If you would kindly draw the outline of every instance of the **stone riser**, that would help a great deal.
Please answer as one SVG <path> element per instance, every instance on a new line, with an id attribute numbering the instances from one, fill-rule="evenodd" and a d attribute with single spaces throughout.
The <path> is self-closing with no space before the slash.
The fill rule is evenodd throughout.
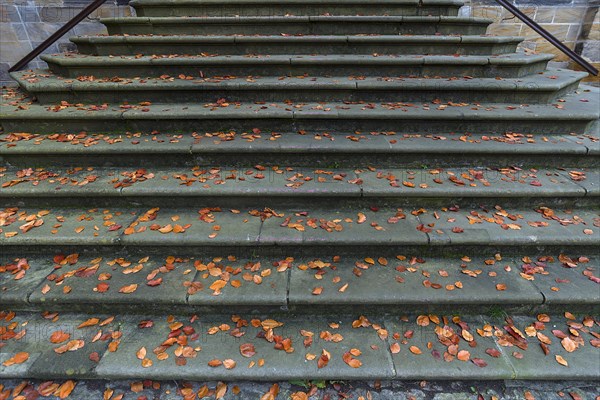
<path id="1" fill-rule="evenodd" d="M 346 22 L 295 22 L 286 22 L 276 23 L 269 21 L 254 24 L 248 23 L 226 24 L 178 22 L 174 21 L 170 23 L 153 22 L 149 23 L 144 21 L 137 23 L 133 22 L 122 23 L 118 21 L 112 22 L 102 21 L 107 27 L 109 35 L 144 35 L 148 34 L 159 35 L 280 35 L 352 35 L 367 34 L 390 35 L 482 35 L 486 33 L 488 23 L 458 22 L 447 21 L 443 23 L 435 23 L 424 21 L 417 22 L 387 23 L 385 21 L 371 22 L 352 21 Z"/>
<path id="2" fill-rule="evenodd" d="M 251 122 L 251 127 L 265 131 L 285 132 L 302 130 L 315 133 L 319 132 L 384 131 L 396 131 L 401 130 L 414 133 L 466 132 L 485 134 L 512 132 L 535 132 L 539 134 L 568 134 L 572 132 L 585 132 L 594 117 L 587 119 L 553 119 L 545 118 L 537 120 L 533 118 L 498 119 L 491 115 L 487 118 L 468 119 L 454 118 L 433 120 L 424 118 L 397 119 L 392 117 L 385 119 L 290 119 L 257 119 Z M 93 112 L 85 119 L 79 116 L 66 114 L 62 116 L 50 115 L 46 117 L 38 116 L 25 121 L 19 118 L 5 117 L 2 122 L 5 132 L 27 132 L 33 130 L 38 133 L 49 133 L 62 132 L 66 133 L 93 132 L 113 133 L 161 131 L 163 132 L 182 133 L 238 130 L 243 131 L 249 128 L 249 119 L 239 120 L 235 118 L 204 120 L 189 118 L 179 118 L 171 116 L 167 119 L 162 119 L 156 116 L 149 117 L 142 112 L 136 115 L 123 114 L 124 118 L 116 117 L 96 118 Z"/>
<path id="3" fill-rule="evenodd" d="M 459 90 L 448 85 L 442 79 L 437 88 L 428 88 L 424 84 L 422 90 L 409 89 L 387 90 L 379 90 L 371 88 L 359 89 L 344 89 L 336 90 L 316 88 L 312 89 L 303 89 L 291 87 L 284 89 L 269 87 L 260 88 L 260 83 L 256 84 L 257 90 L 218 89 L 218 87 L 206 88 L 201 85 L 196 89 L 178 90 L 165 84 L 163 90 L 152 90 L 150 86 L 147 90 L 128 90 L 127 84 L 111 88 L 109 84 L 105 90 L 89 90 L 76 88 L 68 92 L 59 91 L 53 92 L 51 88 L 37 88 L 28 91 L 41 104 L 51 105 L 66 101 L 70 103 L 107 103 L 112 104 L 150 102 L 161 104 L 177 102 L 188 102 L 215 103 L 221 99 L 231 102 L 333 102 L 430 102 L 438 100 L 444 103 L 450 102 L 461 103 L 507 103 L 526 104 L 547 103 L 577 88 L 578 82 L 557 91 L 549 90 L 539 90 L 535 91 L 496 89 L 492 86 L 483 88 L 474 81 L 473 89 Z"/>
<path id="4" fill-rule="evenodd" d="M 183 17 L 187 16 L 208 17 L 260 16 L 305 15 L 316 16 L 325 14 L 336 15 L 369 15 L 420 16 L 439 15 L 456 16 L 461 6 L 427 6 L 417 7 L 413 5 L 403 5 L 397 6 L 376 4 L 341 5 L 333 3 L 320 5 L 312 4 L 275 5 L 271 4 L 254 4 L 250 6 L 230 5 L 224 4 L 201 6 L 187 6 L 173 4 L 161 7 L 132 3 L 138 17 Z"/>
<path id="5" fill-rule="evenodd" d="M 75 78 L 81 76 L 94 76 L 99 78 L 114 77 L 157 77 L 167 72 L 173 76 L 183 75 L 212 77 L 217 76 L 300 76 L 304 75 L 315 76 L 415 76 L 447 77 L 457 76 L 517 78 L 542 72 L 546 69 L 547 61 L 541 61 L 527 65 L 484 65 L 444 64 L 423 66 L 402 64 L 392 65 L 377 64 L 367 65 L 354 64 L 350 65 L 338 64 L 300 64 L 296 65 L 287 63 L 276 64 L 268 62 L 264 59 L 259 59 L 264 63 L 252 65 L 235 65 L 231 63 L 220 64 L 216 62 L 212 64 L 205 62 L 198 65 L 178 65 L 158 60 L 150 65 L 126 64 L 117 65 L 113 63 L 109 63 L 102 65 L 84 65 L 78 66 L 62 65 L 57 62 L 45 59 L 50 68 L 55 74 L 70 78 Z"/>
<path id="6" fill-rule="evenodd" d="M 144 42 L 127 39 L 118 41 L 100 40 L 90 41 L 83 38 L 73 38 L 72 41 L 76 43 L 80 53 L 100 56 L 141 54 L 145 55 L 162 54 L 197 54 L 234 55 L 257 54 L 284 55 L 319 54 L 371 54 L 375 53 L 385 55 L 403 54 L 420 55 L 488 55 L 507 54 L 515 52 L 518 42 L 504 44 L 470 43 L 425 44 L 421 43 L 412 45 L 403 44 L 383 43 L 379 45 L 351 43 L 329 44 L 272 42 L 268 43 L 242 43 L 216 44 L 197 42 L 184 42 L 176 40 L 169 43 L 168 37 L 146 38 Z M 109 37 L 110 40 L 118 37 Z"/>
<path id="7" fill-rule="evenodd" d="M 373 160 L 377 159 L 377 165 L 382 168 L 422 168 L 426 166 L 443 168 L 448 167 L 462 167 L 466 168 L 518 166 L 552 167 L 559 163 L 564 166 L 576 166 L 580 168 L 600 167 L 599 156 L 587 156 L 583 153 L 567 152 L 561 153 L 549 151 L 544 154 L 517 153 L 513 154 L 497 154 L 449 152 L 445 156 L 438 153 L 409 153 L 403 152 L 391 153 L 348 153 L 308 152 L 284 155 L 280 153 L 249 153 L 201 154 L 197 149 L 193 155 L 188 152 L 147 154 L 139 153 L 95 153 L 72 149 L 64 154 L 24 154 L 20 155 L 1 153 L 0 161 L 12 166 L 26 168 L 32 165 L 39 167 L 79 167 L 83 165 L 103 167 L 131 167 L 172 166 L 205 166 L 250 167 L 256 165 L 270 166 L 293 165 L 299 167 L 328 167 L 333 165 L 343 168 L 364 168 L 373 165 Z"/>

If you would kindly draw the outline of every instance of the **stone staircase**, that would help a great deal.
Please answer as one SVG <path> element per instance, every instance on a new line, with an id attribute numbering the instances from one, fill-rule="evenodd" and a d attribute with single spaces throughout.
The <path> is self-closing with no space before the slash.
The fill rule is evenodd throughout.
<path id="1" fill-rule="evenodd" d="M 80 52 L 43 56 L 50 69 L 13 73 L 21 88 L 3 91 L 1 116 L 0 263 L 0 378 L 210 380 L 490 379 L 594 380 L 600 378 L 600 334 L 599 89 L 578 85 L 585 73 L 546 68 L 553 56 L 516 51 L 522 37 L 485 36 L 488 19 L 457 17 L 461 3 L 454 0 L 229 0 L 133 0 L 137 17 L 104 19 L 109 34 L 73 38 Z"/>

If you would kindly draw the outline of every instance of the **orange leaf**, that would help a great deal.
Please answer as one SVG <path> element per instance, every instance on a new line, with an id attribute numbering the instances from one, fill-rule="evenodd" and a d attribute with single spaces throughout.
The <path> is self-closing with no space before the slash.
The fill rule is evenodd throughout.
<path id="1" fill-rule="evenodd" d="M 18 353 L 17 353 L 12 357 L 5 361 L 3 363 L 4 366 L 10 366 L 16 364 L 21 364 L 28 360 L 29 358 L 29 353 L 25 352 L 20 352 Z"/>
<path id="2" fill-rule="evenodd" d="M 97 318 L 90 318 L 79 325 L 78 328 L 79 329 L 86 327 L 93 326 L 99 323 L 99 319 Z"/>
<path id="3" fill-rule="evenodd" d="M 120 294 L 121 293 L 128 294 L 132 293 L 136 291 L 138 286 L 137 284 L 130 284 L 119 289 Z"/>
<path id="4" fill-rule="evenodd" d="M 422 354 L 422 351 L 416 346 L 410 346 L 409 350 L 414 354 L 418 355 Z"/>
<path id="5" fill-rule="evenodd" d="M 568 367 L 568 363 L 562 356 L 558 355 L 556 355 L 555 358 L 558 363 L 566 367 Z"/>
<path id="6" fill-rule="evenodd" d="M 62 331 L 56 331 L 51 335 L 50 340 L 50 342 L 56 344 L 63 342 L 69 339 L 70 338 L 70 334 Z"/>
<path id="7" fill-rule="evenodd" d="M 60 399 L 64 399 L 68 397 L 71 393 L 75 387 L 75 382 L 71 380 L 68 380 L 61 385 L 58 390 L 58 394 L 57 394 Z"/>

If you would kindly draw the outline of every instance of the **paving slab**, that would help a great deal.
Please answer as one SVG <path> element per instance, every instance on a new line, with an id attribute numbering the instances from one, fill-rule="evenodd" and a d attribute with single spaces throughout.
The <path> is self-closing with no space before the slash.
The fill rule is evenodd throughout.
<path id="1" fill-rule="evenodd" d="M 524 278 L 529 279 L 534 278 L 530 281 L 544 295 L 544 303 L 549 305 L 562 304 L 566 306 L 571 305 L 586 305 L 597 308 L 600 303 L 600 286 L 598 282 L 600 276 L 600 262 L 597 256 L 589 256 L 581 255 L 569 256 L 565 254 L 555 256 L 546 256 L 530 257 L 518 263 L 519 272 L 524 274 Z"/>
<path id="2" fill-rule="evenodd" d="M 393 353 L 395 347 L 401 349 L 392 355 L 396 372 L 396 378 L 401 379 L 447 379 L 451 380 L 466 379 L 511 379 L 515 376 L 512 368 L 503 357 L 493 357 L 486 353 L 487 349 L 499 350 L 491 337 L 481 337 L 476 330 L 482 328 L 482 321 L 478 317 L 467 318 L 455 317 L 462 325 L 458 325 L 451 316 L 433 316 L 439 318 L 439 323 L 431 322 L 429 315 L 420 316 L 428 321 L 428 326 L 418 325 L 416 316 L 407 317 L 405 322 L 398 318 L 386 318 L 385 326 L 389 333 L 388 342 Z M 464 356 L 468 351 L 468 358 Z"/>
<path id="3" fill-rule="evenodd" d="M 0 244 L 5 245 L 49 245 L 53 246 L 58 244 L 67 245 L 108 245 L 117 243 L 124 229 L 135 217 L 137 211 L 129 209 L 107 208 L 87 209 L 66 209 L 54 208 L 49 210 L 21 208 L 14 207 L 3 211 L 7 216 L 7 222 L 1 227 Z"/>
<path id="4" fill-rule="evenodd" d="M 257 243 L 261 225 L 260 217 L 248 215 L 249 210 L 233 210 L 214 208 L 203 208 L 199 206 L 192 209 L 164 209 L 154 208 L 140 214 L 139 218 L 124 229 L 130 229 L 125 231 L 119 242 L 125 245 L 152 246 L 195 245 L 243 245 L 248 246 Z"/>
<path id="5" fill-rule="evenodd" d="M 504 209 L 497 207 L 497 209 L 465 210 L 450 211 L 432 210 L 419 215 L 420 220 L 427 228 L 432 230 L 428 233 L 432 244 L 475 244 L 479 243 L 511 245 L 522 244 L 548 244 L 563 245 L 584 244 L 597 245 L 600 241 L 600 232 L 595 226 L 598 222 L 598 213 L 580 209 L 563 211 L 548 209 L 547 213 L 555 215 L 544 217 L 541 212 L 524 209 Z"/>
<path id="6" fill-rule="evenodd" d="M 586 196 L 596 196 L 596 197 L 600 195 L 600 172 L 596 169 L 584 170 L 580 170 L 570 169 L 567 171 L 563 171 L 562 174 L 566 177 L 571 179 L 571 181 L 579 185 L 584 188 L 586 192 Z"/>
<path id="7" fill-rule="evenodd" d="M 365 257 L 341 256 L 339 261 L 334 261 L 333 257 L 328 259 L 301 259 L 295 262 L 291 274 L 289 293 L 290 306 L 334 306 L 352 305 L 400 307 L 408 305 L 452 307 L 472 305 L 479 306 L 502 304 L 539 305 L 543 303 L 544 299 L 539 290 L 530 282 L 520 277 L 513 259 L 490 253 L 489 257 L 453 257 L 446 259 L 393 254 L 384 250 L 383 254 L 365 253 Z"/>
<path id="8" fill-rule="evenodd" d="M 378 169 L 374 171 L 363 170 L 359 175 L 363 182 L 362 186 L 363 196 L 388 196 L 459 197 L 471 196 L 478 197 L 501 197 L 524 196 L 549 197 L 576 196 L 582 196 L 587 193 L 577 184 L 557 170 L 525 170 L 510 167 L 500 169 L 478 168 L 446 169 L 440 168 L 427 170 L 405 169 Z"/>
<path id="9" fill-rule="evenodd" d="M 4 251 L 0 258 L 0 302 L 3 306 L 14 305 L 24 306 L 28 304 L 29 299 L 32 289 L 40 285 L 52 271 L 52 267 L 38 262 L 31 257 L 21 256 L 9 251 Z"/>
<path id="10" fill-rule="evenodd" d="M 39 285 L 32 290 L 30 302 L 40 307 L 50 308 L 69 305 L 75 310 L 81 307 L 89 307 L 95 305 L 134 305 L 138 307 L 180 305 L 186 305 L 187 296 L 184 282 L 193 280 L 195 269 L 191 263 L 180 258 L 171 260 L 167 254 L 163 257 L 152 256 L 143 258 L 127 256 L 122 257 L 118 254 L 97 254 L 79 257 L 77 253 L 68 256 L 63 260 L 54 260 L 50 257 L 40 258 L 31 261 L 47 266 L 45 268 L 53 272 Z"/>
<path id="11" fill-rule="evenodd" d="M 153 320 L 153 327 L 135 330 L 133 335 L 125 337 L 117 352 L 105 354 L 96 371 L 104 377 L 113 379 L 140 376 L 151 379 L 188 379 L 225 380 L 238 379 L 267 380 L 274 375 L 286 380 L 297 379 L 355 379 L 392 378 L 393 370 L 386 346 L 373 329 L 352 329 L 350 320 L 329 321 L 322 318 L 305 318 L 300 320 L 292 318 L 256 319 L 258 327 L 252 325 L 239 327 L 229 318 L 212 319 L 201 317 L 193 322 L 188 318 L 175 318 L 172 324 L 182 324 L 183 332 L 187 332 L 187 344 L 184 353 L 187 357 L 175 357 L 178 345 L 164 349 L 169 358 L 159 360 L 153 351 L 164 342 L 172 331 L 164 316 Z M 290 338 L 294 351 L 278 350 L 262 336 L 270 331 L 264 329 L 262 324 L 269 324 L 274 322 L 284 324 L 273 329 L 273 334 L 284 339 Z M 357 358 L 362 362 L 361 368 L 352 368 L 342 360 L 343 354 L 353 348 L 359 349 L 363 354 Z M 331 353 L 331 359 L 327 366 L 319 369 L 316 363 L 324 348 Z M 235 368 L 227 369 L 223 366 L 211 367 L 207 363 L 214 359 L 235 361 Z M 342 342 L 324 341 L 319 338 L 322 331 L 328 331 L 332 334 L 339 333 L 343 338 Z M 145 369 L 136 354 L 142 346 L 147 350 L 146 356 L 153 364 Z M 255 355 L 245 357 L 241 355 L 240 346 L 248 343 L 254 345 Z M 313 343 L 306 349 L 303 343 L 306 337 L 301 335 L 301 330 L 314 335 Z M 126 324 L 133 326 L 140 322 L 136 319 L 130 318 Z M 306 354 L 315 354 L 317 358 L 310 361 L 306 359 Z M 328 322 L 339 324 L 339 328 L 333 329 Z"/>
<path id="12" fill-rule="evenodd" d="M 585 146 L 588 150 L 589 155 L 600 155 L 600 123 L 597 123 L 595 128 L 589 129 L 590 133 L 578 135 L 574 134 L 570 135 L 566 138 L 579 145 Z"/>
<path id="13" fill-rule="evenodd" d="M 418 220 L 412 215 L 396 210 L 383 209 L 378 211 L 373 211 L 369 209 L 354 208 L 339 210 L 279 210 L 282 216 L 269 218 L 264 221 L 261 231 L 259 242 L 263 244 L 287 244 L 326 245 L 330 244 L 343 245 L 376 245 L 427 244 L 428 240 L 426 234 L 417 230 Z"/>
<path id="14" fill-rule="evenodd" d="M 592 346 L 591 341 L 595 338 L 589 332 L 597 332 L 597 318 L 591 317 L 593 327 L 588 328 L 581 323 L 585 321 L 583 315 L 574 316 L 573 321 L 561 315 L 557 316 L 550 315 L 550 322 L 535 325 L 537 317 L 517 316 L 511 318 L 515 325 L 511 325 L 504 321 L 486 318 L 488 323 L 494 327 L 495 335 L 493 336 L 510 364 L 514 370 L 516 379 L 573 380 L 576 376 L 577 380 L 600 380 L 600 348 Z M 513 336 L 506 332 L 505 326 L 516 327 L 523 336 L 517 343 L 521 343 L 523 349 L 514 344 Z M 569 343 L 573 342 L 574 347 L 569 353 L 561 344 L 562 339 L 555 334 L 569 338 Z M 544 340 L 548 348 L 548 354 L 546 355 L 540 344 Z M 561 365 L 556 357 L 561 357 L 568 365 Z M 575 332 L 576 336 L 569 331 L 569 327 Z M 529 336 L 528 331 L 534 336 Z"/>

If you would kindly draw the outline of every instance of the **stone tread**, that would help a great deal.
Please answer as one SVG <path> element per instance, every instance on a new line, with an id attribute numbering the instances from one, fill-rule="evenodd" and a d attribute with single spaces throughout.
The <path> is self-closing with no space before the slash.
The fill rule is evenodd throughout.
<path id="1" fill-rule="evenodd" d="M 217 44 L 252 43 L 286 43 L 290 44 L 299 43 L 314 43 L 318 44 L 333 43 L 356 43 L 367 44 L 371 43 L 396 44 L 456 44 L 460 43 L 479 44 L 501 44 L 520 43 L 525 37 L 515 36 L 467 35 L 462 36 L 456 35 L 371 35 L 367 36 L 357 35 L 315 35 L 293 36 L 260 35 L 244 36 L 218 36 L 178 35 L 174 36 L 164 35 L 96 35 L 94 36 L 75 36 L 70 39 L 75 43 L 131 43 L 194 43 Z"/>
<path id="2" fill-rule="evenodd" d="M 398 122 L 421 121 L 433 122 L 438 121 L 455 121 L 480 123 L 486 121 L 513 123 L 517 121 L 556 122 L 571 121 L 576 122 L 597 120 L 600 116 L 598 105 L 598 88 L 585 87 L 574 94 L 566 96 L 559 102 L 549 105 L 534 105 L 492 104 L 484 103 L 480 104 L 456 103 L 449 104 L 377 103 L 370 104 L 304 103 L 293 105 L 281 103 L 257 104 L 240 103 L 225 107 L 214 104 L 201 105 L 193 103 L 161 105 L 162 104 L 115 106 L 89 105 L 66 105 L 53 108 L 33 103 L 15 96 L 14 102 L 6 99 L 0 111 L 0 120 L 5 128 L 10 131 L 12 125 L 24 119 L 31 121 L 43 121 L 48 124 L 76 121 L 80 124 L 77 133 L 85 129 L 83 123 L 100 123 L 118 122 L 121 126 L 124 120 L 135 124 L 142 124 L 146 121 L 151 122 L 155 129 L 161 129 L 159 122 L 163 121 L 172 127 L 176 121 L 219 120 L 244 120 L 246 125 L 263 120 L 295 122 L 297 128 L 303 123 L 326 121 L 353 121 L 353 125 L 360 121 L 394 121 Z M 50 128 L 40 125 L 38 133 Z M 111 124 L 105 130 L 115 129 Z"/>
<path id="3" fill-rule="evenodd" d="M 284 0 L 229 0 L 229 3 L 243 5 L 266 4 L 278 5 L 289 4 L 313 4 L 317 5 L 326 4 L 338 4 L 361 5 L 365 6 L 369 5 L 388 4 L 404 4 L 418 6 L 419 4 L 426 5 L 449 5 L 462 6 L 465 2 L 458 0 L 368 0 L 370 1 L 362 0 Z M 141 5 L 148 6 L 158 6 L 191 5 L 197 5 L 212 4 L 221 5 L 223 1 L 217 0 L 162 0 L 158 1 L 154 0 L 133 0 L 130 4 L 133 6 Z"/>
<path id="4" fill-rule="evenodd" d="M 271 315 L 239 316 L 223 315 L 209 316 L 175 315 L 168 317 L 149 314 L 117 315 L 100 314 L 93 316 L 74 313 L 41 315 L 28 313 L 12 313 L 2 312 L 2 327 L 20 339 L 9 338 L 0 357 L 0 376 L 4 378 L 26 378 L 153 379 L 232 380 L 239 379 L 268 380 L 275 376 L 282 380 L 307 379 L 332 379 L 341 380 L 364 379 L 528 379 L 535 375 L 535 379 L 599 379 L 600 371 L 597 361 L 600 354 L 594 334 L 598 335 L 598 319 L 594 316 L 572 315 L 540 315 L 541 322 L 534 316 L 512 316 L 504 320 L 480 316 L 456 315 L 452 316 L 422 315 L 376 317 L 352 315 L 341 315 L 334 317 L 302 317 Z M 57 331 L 63 331 L 63 342 L 52 344 L 49 337 Z M 316 365 L 324 349 L 328 352 L 328 364 L 320 368 Z M 28 359 L 15 365 L 10 362 L 17 353 L 26 353 Z M 223 366 L 209 367 L 210 360 L 227 360 L 228 370 Z M 252 353 L 242 353 L 241 344 L 251 344 Z M 547 356 L 540 346 L 540 339 L 549 344 Z M 556 356 L 562 357 L 569 365 L 564 367 L 555 361 Z M 571 353 L 561 346 L 561 337 L 568 337 L 567 345 Z M 173 335 L 186 342 L 176 344 L 175 338 L 165 343 Z M 350 367 L 351 359 L 359 359 L 361 364 Z M 460 357 L 450 355 L 460 351 Z"/>
<path id="5" fill-rule="evenodd" d="M 444 91 L 455 92 L 493 91 L 498 93 L 525 92 L 556 92 L 579 82 L 588 73 L 557 69 L 523 78 L 479 78 L 475 79 L 467 78 L 385 78 L 367 77 L 360 79 L 349 77 L 323 77 L 301 78 L 296 77 L 216 78 L 179 79 L 170 77 L 165 79 L 155 78 L 125 78 L 117 82 L 112 78 L 91 81 L 60 77 L 47 70 L 39 70 L 11 73 L 12 77 L 28 92 L 35 95 L 45 92 L 109 91 L 130 91 L 134 92 L 157 91 L 193 91 L 204 92 L 208 91 L 251 90 L 270 92 L 282 90 L 291 93 L 301 90 L 319 91 L 324 90 L 374 91 L 395 90 L 400 92 L 413 91 L 437 91 L 442 98 Z M 403 100 L 401 93 L 398 97 Z"/>
<path id="6" fill-rule="evenodd" d="M 425 245 L 439 246 L 460 245 L 486 246 L 490 245 L 551 246 L 596 246 L 600 244 L 600 213 L 587 209 L 556 210 L 544 207 L 536 209 L 504 209 L 500 206 L 490 209 L 449 206 L 449 208 L 409 209 L 374 208 L 354 205 L 340 206 L 336 209 L 301 207 L 257 210 L 249 208 L 223 209 L 210 206 L 203 208 L 104 208 L 53 208 L 49 209 L 8 207 L 2 211 L 0 245 L 54 246 L 58 244 L 79 246 L 102 245 L 149 246 L 205 246 L 310 245 L 314 246 Z"/>
<path id="7" fill-rule="evenodd" d="M 306 55 L 291 56 L 281 55 L 246 56 L 229 55 L 219 56 L 204 56 L 196 55 L 178 56 L 129 56 L 125 55 L 115 56 L 98 56 L 75 53 L 65 53 L 61 54 L 47 54 L 39 56 L 45 61 L 65 66 L 87 66 L 130 65 L 134 66 L 151 65 L 163 66 L 174 65 L 196 65 L 200 67 L 207 65 L 243 65 L 296 64 L 300 65 L 315 64 L 348 65 L 366 64 L 387 65 L 437 65 L 454 64 L 467 65 L 526 65 L 553 59 L 553 54 L 540 54 L 518 53 L 486 56 L 474 55 L 447 56 L 441 55 L 348 55 L 344 54 L 336 55 L 320 55 L 316 56 Z"/>
<path id="8" fill-rule="evenodd" d="M 41 168 L 29 169 L 0 167 L 0 197 L 18 197 L 22 198 L 51 197 L 159 196 L 266 197 L 323 196 L 334 197 L 424 197 L 445 198 L 468 197 L 514 198 L 525 197 L 572 197 L 599 196 L 598 183 L 599 173 L 598 169 L 535 169 L 523 170 L 519 168 L 436 168 L 432 169 L 372 168 L 341 169 L 297 167 L 293 166 L 261 167 L 198 166 L 183 168 L 108 168 L 87 166 L 67 168 Z"/>
<path id="9" fill-rule="evenodd" d="M 19 132 L 0 134 L 0 156 L 27 155 L 109 155 L 130 154 L 178 154 L 184 157 L 196 154 L 259 154 L 263 153 L 308 154 L 466 154 L 508 155 L 513 154 L 531 155 L 536 154 L 559 155 L 568 154 L 584 156 L 598 154 L 600 150 L 600 137 L 595 135 L 555 135 L 547 136 L 516 134 L 493 134 L 487 135 L 465 134 L 406 134 L 389 132 L 318 134 L 285 133 L 273 134 L 267 132 L 253 133 L 219 132 L 189 135 L 162 133 L 151 134 L 135 133 L 116 135 L 107 134 L 49 135 Z"/>
<path id="10" fill-rule="evenodd" d="M 597 307 L 599 300 L 600 262 L 597 257 L 551 255 L 503 256 L 488 250 L 471 255 L 441 257 L 391 253 L 387 251 L 355 251 L 350 254 L 320 257 L 297 256 L 294 250 L 282 251 L 279 257 L 268 253 L 252 256 L 237 256 L 221 252 L 206 256 L 201 255 L 189 256 L 173 251 L 162 254 L 150 251 L 110 252 L 100 251 L 66 254 L 44 255 L 24 252 L 8 251 L 0 257 L 0 288 L 3 306 L 18 309 L 37 307 L 55 310 L 141 310 L 151 305 L 154 309 L 169 310 L 173 305 L 193 307 L 206 313 L 219 312 L 228 307 L 267 307 L 275 312 L 282 308 L 298 312 L 311 312 L 317 307 L 328 313 L 364 307 L 392 307 L 444 309 L 474 307 L 479 310 L 500 304 L 505 307 L 578 306 Z M 133 286 L 134 290 L 127 294 L 122 289 Z"/>
<path id="11" fill-rule="evenodd" d="M 446 16 L 357 16 L 350 15 L 346 16 L 327 15 L 319 16 L 293 16 L 247 16 L 225 17 L 124 17 L 99 18 L 99 21 L 104 24 L 116 24 L 120 25 L 137 24 L 199 24 L 224 24 L 229 23 L 233 24 L 237 23 L 241 24 L 248 23 L 290 23 L 323 22 L 352 22 L 356 23 L 367 22 L 379 22 L 383 23 L 390 22 L 455 23 L 483 24 L 487 25 L 492 23 L 494 19 L 474 17 Z"/>

